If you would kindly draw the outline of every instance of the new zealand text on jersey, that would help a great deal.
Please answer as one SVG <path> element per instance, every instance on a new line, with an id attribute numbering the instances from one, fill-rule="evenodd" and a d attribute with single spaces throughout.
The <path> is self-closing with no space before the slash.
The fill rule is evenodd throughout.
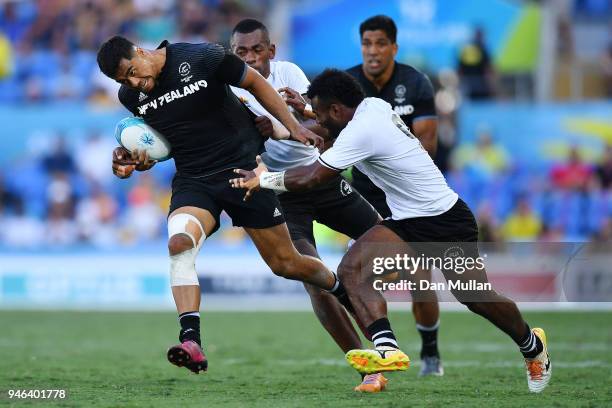
<path id="1" fill-rule="evenodd" d="M 202 88 L 206 88 L 208 84 L 205 80 L 200 80 L 196 82 L 185 86 L 181 90 L 180 88 L 166 93 L 151 101 L 143 105 L 138 107 L 139 115 L 145 115 L 149 108 L 155 109 L 164 105 L 164 103 L 169 103 L 177 99 L 184 98 L 182 97 L 198 92 Z"/>

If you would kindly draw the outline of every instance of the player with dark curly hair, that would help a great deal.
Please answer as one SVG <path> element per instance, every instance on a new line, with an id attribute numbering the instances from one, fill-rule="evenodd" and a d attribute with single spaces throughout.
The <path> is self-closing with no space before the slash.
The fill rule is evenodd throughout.
<path id="1" fill-rule="evenodd" d="M 377 258 L 392 258 L 399 255 L 414 256 L 424 253 L 428 256 L 442 257 L 451 248 L 465 258 L 478 259 L 478 228 L 471 210 L 447 184 L 444 177 L 418 140 L 388 103 L 378 98 L 366 98 L 355 79 L 345 72 L 331 69 L 325 71 L 313 80 L 308 92 L 318 123 L 325 127 L 335 139 L 334 145 L 322 154 L 315 163 L 281 172 L 269 172 L 262 163 L 255 171 L 236 170 L 242 177 L 230 181 L 235 188 L 244 188 L 248 198 L 261 188 L 279 191 L 305 191 L 329 180 L 348 167 L 355 165 L 384 191 L 392 216 L 363 234 L 343 257 L 338 272 L 358 317 L 366 326 L 375 346 L 374 350 L 352 350 L 345 355 L 350 364 L 362 373 L 407 369 L 408 356 L 401 351 L 387 316 L 387 302 L 373 284 L 374 278 L 372 266 Z M 461 283 L 451 293 L 473 312 L 486 318 L 515 341 L 525 359 L 529 391 L 541 392 L 547 385 L 552 374 L 544 330 L 538 328 L 530 329 L 513 301 L 495 292 L 488 282 L 484 266 L 475 266 L 461 270 L 443 266 L 442 271 L 447 281 Z M 482 290 L 466 290 L 463 285 L 471 282 L 483 284 Z"/>

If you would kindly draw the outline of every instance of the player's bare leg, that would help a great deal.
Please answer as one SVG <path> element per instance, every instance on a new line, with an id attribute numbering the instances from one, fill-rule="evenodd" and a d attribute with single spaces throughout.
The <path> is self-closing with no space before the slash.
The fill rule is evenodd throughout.
<path id="1" fill-rule="evenodd" d="M 435 290 L 421 290 L 418 294 L 418 299 L 413 296 L 412 310 L 415 320 L 417 329 L 421 337 L 422 343 L 420 355 L 421 361 L 421 366 L 419 376 L 442 376 L 444 371 L 441 362 L 437 342 L 437 337 L 439 325 L 439 306 L 437 296 Z M 416 281 L 425 280 L 431 282 L 431 269 L 422 269 L 417 272 Z"/>
<path id="2" fill-rule="evenodd" d="M 362 346 L 359 336 L 355 330 L 347 313 L 344 308 L 335 297 L 326 291 L 307 283 L 303 283 L 310 297 L 312 306 L 315 313 L 320 322 L 341 349 L 345 353 L 353 349 L 360 349 Z M 364 392 L 378 392 L 384 390 L 388 381 L 381 373 L 369 375 L 362 375 L 362 382 L 354 388 L 355 391 Z M 316 249 L 306 238 L 294 241 L 295 248 L 302 254 L 320 258 Z M 357 323 L 365 337 L 368 338 L 369 336 L 364 326 L 356 319 Z"/>
<path id="3" fill-rule="evenodd" d="M 519 342 L 524 336 L 528 330 L 527 325 L 515 303 L 510 299 L 500 294 L 493 290 L 483 291 L 466 291 L 456 290 L 451 292 L 457 299 L 471 311 L 485 318 L 511 337 L 515 342 Z M 444 271 L 445 278 L 448 280 L 458 280 L 467 282 L 471 281 L 481 283 L 489 283 L 488 279 L 486 275 L 486 270 L 483 268 L 467 270 L 460 274 L 457 274 L 452 271 Z"/>
<path id="4" fill-rule="evenodd" d="M 168 361 L 180 367 L 186 367 L 196 373 L 207 370 L 207 360 L 201 348 L 199 311 L 201 295 L 200 289 L 195 268 L 195 260 L 200 248 L 206 237 L 211 234 L 215 227 L 216 223 L 215 219 L 209 211 L 195 207 L 181 207 L 171 213 L 168 218 L 168 227 L 169 235 L 168 246 L 171 263 L 170 267 L 172 291 L 179 316 L 181 328 L 179 339 L 181 343 L 171 347 L 167 353 Z"/>
<path id="5" fill-rule="evenodd" d="M 372 286 L 373 271 L 367 267 L 374 257 L 385 256 L 380 252 L 383 244 L 391 248 L 397 243 L 396 247 L 404 244 L 398 236 L 389 229 L 381 225 L 376 225 L 368 231 L 354 243 L 343 257 L 338 269 L 338 274 L 346 289 L 356 314 L 366 327 L 382 318 L 387 318 L 387 304 L 381 293 Z"/>
<path id="6" fill-rule="evenodd" d="M 353 310 L 344 287 L 334 274 L 326 268 L 319 259 L 305 255 L 300 255 L 290 240 L 286 224 L 282 224 L 271 228 L 259 229 L 245 228 L 265 261 L 275 274 L 290 279 L 300 280 L 332 293 L 348 310 Z M 397 353 L 389 352 L 390 358 L 397 358 L 401 353 L 400 360 L 396 363 L 402 365 L 402 369 L 407 368 L 408 358 L 401 351 Z M 380 375 L 374 379 L 379 384 L 378 389 L 370 392 L 380 391 L 386 384 L 386 379 Z M 362 374 L 372 374 L 371 372 L 363 371 Z"/>
<path id="7" fill-rule="evenodd" d="M 314 311 L 321 324 L 327 331 L 344 353 L 352 349 L 361 348 L 362 345 L 359 336 L 355 330 L 347 313 L 343 307 L 334 296 L 323 290 L 308 283 L 304 283 L 305 288 L 310 297 L 311 303 Z M 300 239 L 293 242 L 296 248 L 300 254 L 320 258 L 316 249 L 307 239 Z"/>
<path id="8" fill-rule="evenodd" d="M 263 259 L 275 274 L 288 279 L 299 280 L 329 291 L 333 291 L 338 282 L 334 273 L 329 270 L 320 260 L 314 257 L 300 254 L 294 246 L 291 240 L 286 224 L 281 224 L 276 226 L 262 229 L 244 228 L 254 243 Z"/>
<path id="9" fill-rule="evenodd" d="M 471 292 L 461 291 L 453 291 L 454 296 L 471 311 L 485 318 L 513 339 L 518 346 L 525 359 L 527 373 L 528 387 L 531 392 L 541 392 L 548 384 L 551 377 L 552 367 L 548 353 L 546 335 L 541 328 L 531 329 L 522 316 L 516 304 L 510 299 L 492 290 Z M 481 283 L 489 283 L 486 274 L 486 269 L 470 269 L 458 275 L 446 270 L 444 274 L 447 280 L 452 279 L 466 281 L 473 281 Z"/>
<path id="10" fill-rule="evenodd" d="M 409 359 L 399 348 L 394 334 L 387 317 L 387 305 L 383 295 L 372 286 L 373 271 L 370 266 L 374 257 L 385 256 L 385 250 L 391 250 L 405 245 L 397 235 L 387 228 L 377 224 L 356 241 L 342 259 L 338 271 L 340 279 L 344 284 L 357 316 L 365 324 L 375 346 L 375 350 L 351 350 L 346 357 L 350 364 L 361 373 L 370 374 L 383 371 L 394 371 L 408 369 Z"/>

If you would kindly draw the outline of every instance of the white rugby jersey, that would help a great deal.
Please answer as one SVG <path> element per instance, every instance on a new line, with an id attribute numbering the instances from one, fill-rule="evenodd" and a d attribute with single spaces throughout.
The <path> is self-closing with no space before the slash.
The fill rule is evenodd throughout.
<path id="1" fill-rule="evenodd" d="M 292 140 L 275 140 L 270 138 L 265 143 L 265 151 L 262 155 L 262 159 L 270 171 L 281 171 L 296 167 L 308 165 L 316 161 L 319 154 L 317 149 Z M 309 82 L 302 70 L 295 64 L 285 61 L 270 61 L 270 74 L 267 80 L 276 90 L 285 87 L 291 88 L 302 94 L 307 92 Z M 288 130 L 277 120 L 258 102 L 254 96 L 244 89 L 231 86 L 232 90 L 256 116 L 268 116 L 272 121 L 276 135 L 289 136 Z"/>
<path id="2" fill-rule="evenodd" d="M 458 201 L 458 195 L 448 186 L 444 177 L 421 144 L 387 102 L 377 98 L 366 98 L 357 107 L 354 117 L 341 132 L 332 147 L 320 155 L 319 162 L 326 167 L 340 171 L 354 165 L 385 193 L 386 201 L 392 212 L 392 219 L 398 220 L 418 217 L 439 215 L 450 209 Z"/>

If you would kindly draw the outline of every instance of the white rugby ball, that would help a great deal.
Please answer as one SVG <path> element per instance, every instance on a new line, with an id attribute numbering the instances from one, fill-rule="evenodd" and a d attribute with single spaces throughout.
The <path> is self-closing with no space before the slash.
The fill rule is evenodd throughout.
<path id="1" fill-rule="evenodd" d="M 144 122 L 143 118 L 135 117 L 129 117 L 121 120 L 117 125 L 115 131 L 115 137 L 119 144 L 131 152 L 135 150 L 146 150 L 151 159 L 159 161 L 163 161 L 170 158 L 171 150 L 171 146 L 165 137 Z"/>

